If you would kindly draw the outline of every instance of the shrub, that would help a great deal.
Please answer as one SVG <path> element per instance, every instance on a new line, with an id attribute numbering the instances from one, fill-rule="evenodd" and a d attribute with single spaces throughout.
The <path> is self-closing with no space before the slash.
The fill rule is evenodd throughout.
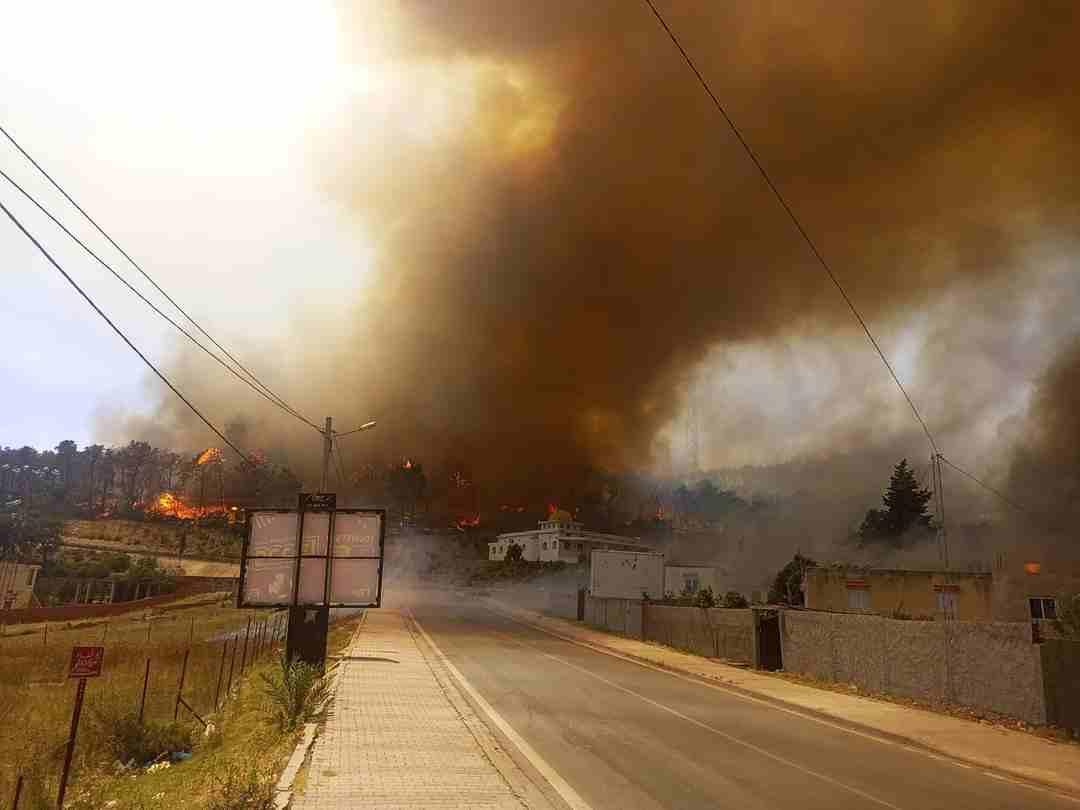
<path id="1" fill-rule="evenodd" d="M 741 593 L 734 591 L 729 591 L 724 594 L 720 603 L 720 607 L 732 609 L 742 609 L 749 608 L 749 602 Z"/>
<path id="2" fill-rule="evenodd" d="M 192 750 L 193 736 L 190 727 L 174 722 L 163 723 L 152 721 L 140 722 L 134 710 L 125 709 L 114 703 L 107 703 L 92 709 L 92 716 L 103 749 L 114 759 L 123 763 L 133 762 L 138 765 L 144 765 L 166 753 Z"/>
<path id="3" fill-rule="evenodd" d="M 508 546 L 505 556 L 506 562 L 519 562 L 523 560 L 523 551 L 522 546 L 516 543 L 512 543 Z"/>
<path id="4" fill-rule="evenodd" d="M 694 605 L 704 609 L 716 607 L 716 600 L 713 592 L 711 586 L 707 586 L 698 590 L 694 596 Z"/>
<path id="5" fill-rule="evenodd" d="M 275 792 L 272 768 L 253 759 L 244 763 L 228 763 L 219 773 L 212 775 L 212 790 L 206 806 L 210 810 L 272 810 L 274 806 Z"/>
<path id="6" fill-rule="evenodd" d="M 261 673 L 265 692 L 270 699 L 272 719 L 282 731 L 290 731 L 318 717 L 329 689 L 329 685 L 318 668 L 299 660 L 290 661 L 282 654 L 279 667 L 271 673 Z"/>

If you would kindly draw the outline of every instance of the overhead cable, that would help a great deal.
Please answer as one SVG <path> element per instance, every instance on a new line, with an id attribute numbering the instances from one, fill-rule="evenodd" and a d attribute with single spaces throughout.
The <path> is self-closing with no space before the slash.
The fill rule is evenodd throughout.
<path id="1" fill-rule="evenodd" d="M 913 414 L 925 433 L 933 452 L 938 452 L 934 438 L 915 404 L 863 318 L 823 255 L 819 250 L 745 138 L 697 66 L 652 0 L 644 1 L 675 46 L 761 175 L 766 184 L 790 219 L 817 261 L 831 280 L 857 321 L 888 371 L 894 382 L 908 403 Z"/>
<path id="2" fill-rule="evenodd" d="M 27 237 L 49 262 L 94 310 L 139 357 L 154 373 L 198 418 L 246 463 L 253 466 L 251 459 L 231 441 L 165 376 L 108 316 L 62 267 L 36 238 L 23 225 L 1 201 L 0 208 L 23 234 Z"/>
<path id="3" fill-rule="evenodd" d="M 34 205 L 70 238 L 152 310 L 239 380 L 265 399 L 306 424 L 318 430 L 320 429 L 286 404 L 273 398 L 238 372 L 215 353 L 208 348 L 186 329 L 164 312 L 72 232 L 55 216 L 8 174 L 0 168 L 0 175 Z"/>
<path id="4" fill-rule="evenodd" d="M 191 324 L 258 386 L 287 409 L 292 410 L 283 399 L 272 390 L 215 339 L 196 321 L 107 233 L 88 212 L 79 205 L 57 181 L 24 149 L 4 127 L 0 124 L 0 132 L 48 181 L 138 272 Z"/>

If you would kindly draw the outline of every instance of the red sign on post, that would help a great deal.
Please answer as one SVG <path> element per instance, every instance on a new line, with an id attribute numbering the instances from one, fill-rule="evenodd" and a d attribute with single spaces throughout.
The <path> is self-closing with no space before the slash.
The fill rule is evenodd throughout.
<path id="1" fill-rule="evenodd" d="M 101 646 L 74 646 L 72 652 L 69 669 L 69 678 L 85 678 L 98 677 L 102 674 L 103 662 L 105 648 Z"/>

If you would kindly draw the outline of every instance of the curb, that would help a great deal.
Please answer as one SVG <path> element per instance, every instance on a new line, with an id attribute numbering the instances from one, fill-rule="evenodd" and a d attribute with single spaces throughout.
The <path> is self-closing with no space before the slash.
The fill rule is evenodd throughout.
<path id="1" fill-rule="evenodd" d="M 565 621 L 520 608 L 510 607 L 490 599 L 485 601 L 489 609 L 539 630 L 603 654 L 622 658 L 708 686 L 726 691 L 853 732 L 880 739 L 900 746 L 985 771 L 997 776 L 1074 800 L 1080 799 L 1080 788 L 1047 780 L 1039 780 L 992 763 L 964 757 L 921 741 L 794 703 L 744 687 L 706 676 L 642 656 L 597 643 L 583 640 L 545 626 L 536 620 Z M 692 653 L 656 645 L 688 656 Z"/>
<path id="2" fill-rule="evenodd" d="M 274 806 L 276 810 L 285 810 L 289 805 L 293 796 L 292 786 L 300 770 L 304 763 L 317 735 L 319 723 L 307 723 L 304 727 L 303 736 L 294 749 L 285 768 L 275 786 Z M 341 680 L 348 658 L 343 655 L 331 666 L 333 679 L 324 706 L 328 706 L 332 703 Z M 367 613 L 365 610 L 361 615 L 358 625 L 345 647 L 346 651 L 355 643 L 366 622 Z"/>

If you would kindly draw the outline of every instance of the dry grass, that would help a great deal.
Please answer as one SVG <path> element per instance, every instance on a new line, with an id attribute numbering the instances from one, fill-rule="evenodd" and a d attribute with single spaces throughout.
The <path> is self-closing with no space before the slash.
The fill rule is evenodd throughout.
<path id="1" fill-rule="evenodd" d="M 0 709 L 6 722 L 0 725 L 0 796 L 7 802 L 19 772 L 33 776 L 51 789 L 59 773 L 71 715 L 76 682 L 66 680 L 66 671 L 73 644 L 105 645 L 104 677 L 89 680 L 75 758 L 76 773 L 89 773 L 101 766 L 107 755 L 101 734 L 90 720 L 106 704 L 137 707 L 140 701 L 147 658 L 151 663 L 144 716 L 162 722 L 173 718 L 179 677 L 185 653 L 188 659 L 183 696 L 201 716 L 212 712 L 226 638 L 239 633 L 240 643 L 230 643 L 224 670 L 226 677 L 236 648 L 233 681 L 238 680 L 243 649 L 243 638 L 249 618 L 266 620 L 268 613 L 242 612 L 219 603 L 178 611 L 137 613 L 111 619 L 49 626 L 47 636 L 38 626 L 33 633 L 0 638 Z M 263 645 L 262 660 L 270 657 L 269 645 Z M 248 642 L 249 659 L 256 644 Z"/>
<path id="2" fill-rule="evenodd" d="M 105 807 L 110 801 L 112 810 L 139 810 L 143 808 L 172 807 L 195 808 L 201 810 L 261 810 L 298 738 L 299 732 L 281 732 L 272 720 L 272 704 L 265 694 L 262 675 L 270 675 L 279 665 L 276 659 L 268 658 L 259 661 L 236 690 L 236 696 L 213 719 L 215 730 L 210 736 L 200 736 L 190 761 L 153 772 L 143 770 L 117 775 L 101 771 L 86 777 L 72 793 L 74 810 Z M 328 648 L 336 652 L 345 646 L 359 619 L 355 614 L 331 625 Z"/>

